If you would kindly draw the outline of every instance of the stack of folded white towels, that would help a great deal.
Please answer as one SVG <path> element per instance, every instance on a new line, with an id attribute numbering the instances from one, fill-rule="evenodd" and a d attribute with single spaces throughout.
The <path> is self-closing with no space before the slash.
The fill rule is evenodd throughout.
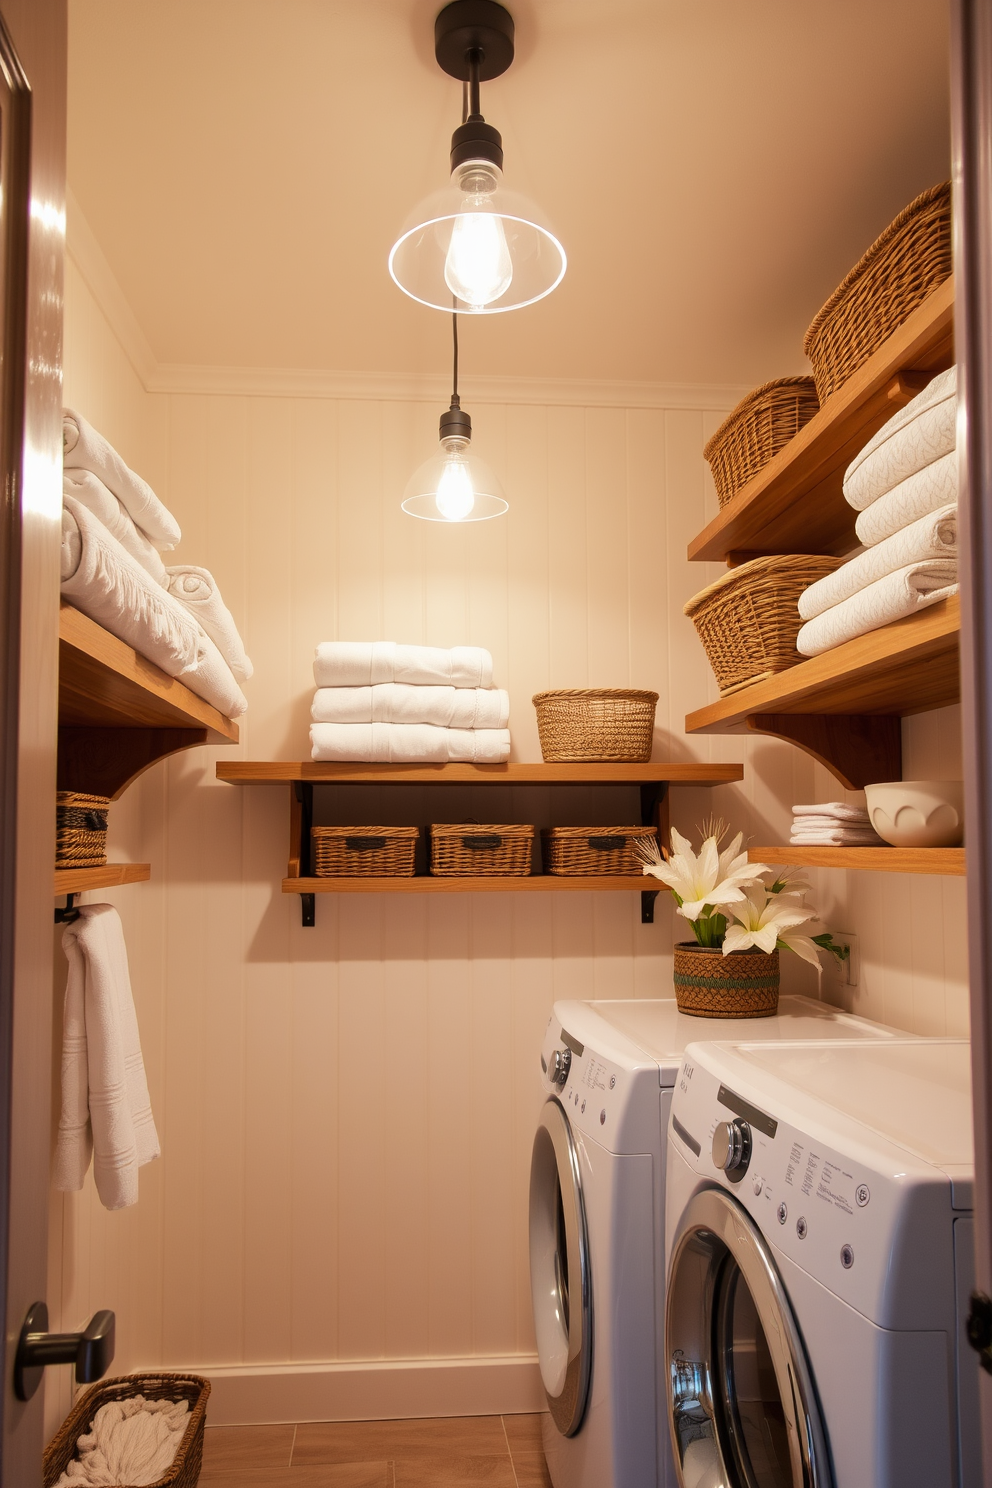
<path id="1" fill-rule="evenodd" d="M 884 846 L 884 843 L 871 826 L 867 809 L 842 802 L 819 803 L 793 806 L 793 824 L 789 845 L 804 846 Z"/>
<path id="2" fill-rule="evenodd" d="M 110 444 L 80 415 L 66 408 L 63 415 L 63 504 L 61 558 L 61 595 L 67 601 L 230 718 L 241 716 L 248 706 L 239 684 L 252 676 L 252 668 L 236 625 L 207 569 L 186 565 L 166 566 L 161 557 L 180 543 L 180 526 L 148 484 L 127 466 Z"/>
<path id="3" fill-rule="evenodd" d="M 798 635 L 797 649 L 810 657 L 922 609 L 957 592 L 956 367 L 931 380 L 927 387 L 882 427 L 846 470 L 844 497 L 859 513 L 855 531 L 864 548 L 834 572 L 809 587 L 799 599 L 799 613 L 805 623 Z"/>
<path id="4" fill-rule="evenodd" d="M 492 686 L 493 663 L 489 652 L 477 647 L 438 648 L 382 642 L 323 642 L 317 647 L 314 665 L 316 689 L 311 711 L 311 752 L 313 760 L 391 763 L 440 763 L 444 762 L 499 763 L 508 759 L 510 748 L 508 693 Z"/>

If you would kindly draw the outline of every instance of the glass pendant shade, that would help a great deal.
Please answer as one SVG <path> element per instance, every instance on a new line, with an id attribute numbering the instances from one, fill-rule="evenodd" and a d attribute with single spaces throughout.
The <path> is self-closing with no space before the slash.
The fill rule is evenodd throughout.
<path id="1" fill-rule="evenodd" d="M 438 452 L 416 470 L 406 486 L 401 508 L 410 515 L 437 522 L 464 523 L 484 520 L 503 515 L 509 509 L 499 481 L 487 465 L 472 452 L 470 441 L 463 437 L 448 436 L 441 438 Z"/>

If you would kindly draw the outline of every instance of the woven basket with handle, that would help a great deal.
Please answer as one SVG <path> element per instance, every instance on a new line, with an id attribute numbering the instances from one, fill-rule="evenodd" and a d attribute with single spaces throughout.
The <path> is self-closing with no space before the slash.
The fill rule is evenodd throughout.
<path id="1" fill-rule="evenodd" d="M 189 1420 L 170 1469 L 147 1488 L 196 1488 L 201 1470 L 206 1407 L 211 1387 L 206 1379 L 190 1374 L 141 1373 L 101 1381 L 79 1396 L 67 1417 L 46 1448 L 43 1457 L 43 1488 L 52 1488 L 77 1454 L 76 1445 L 79 1437 L 88 1433 L 95 1414 L 103 1405 L 141 1395 L 150 1400 L 189 1401 Z M 132 1483 L 120 1483 L 112 1488 L 136 1488 Z"/>
<path id="2" fill-rule="evenodd" d="M 529 876 L 531 871 L 532 847 L 535 829 L 531 824 L 509 824 L 495 825 L 471 823 L 433 824 L 431 828 L 431 874 L 437 876 Z"/>
<path id="3" fill-rule="evenodd" d="M 558 876 L 636 875 L 642 873 L 643 863 L 634 850 L 633 843 L 640 840 L 656 839 L 656 828 L 643 826 L 601 827 L 556 827 L 541 829 L 543 865 L 546 873 Z"/>
<path id="4" fill-rule="evenodd" d="M 693 621 L 723 695 L 769 677 L 804 660 L 795 645 L 802 622 L 797 608 L 800 595 L 813 583 L 835 570 L 845 560 L 827 555 L 774 555 L 750 560 L 727 573 L 693 597 L 684 607 L 684 613 Z"/>
<path id="5" fill-rule="evenodd" d="M 949 182 L 924 191 L 896 217 L 848 274 L 810 324 L 804 339 L 804 349 L 810 360 L 821 405 L 830 397 L 933 290 L 952 273 L 951 212 L 951 187 Z"/>
<path id="6" fill-rule="evenodd" d="M 533 697 L 543 758 L 544 762 L 646 762 L 650 760 L 657 692 L 629 689 L 570 689 L 540 692 Z"/>
<path id="7" fill-rule="evenodd" d="M 752 391 L 732 412 L 704 447 L 704 457 L 710 465 L 721 508 L 797 434 L 820 408 L 814 379 L 807 377 L 789 377 L 766 383 Z"/>
<path id="8" fill-rule="evenodd" d="M 413 876 L 415 869 L 415 852 L 420 833 L 416 826 L 316 826 L 311 829 L 312 851 L 315 876 L 372 877 Z"/>
<path id="9" fill-rule="evenodd" d="M 674 982 L 678 1011 L 695 1016 L 714 1018 L 746 1018 L 771 1016 L 777 1011 L 780 979 L 779 954 L 777 950 L 769 954 L 758 950 L 734 951 L 724 957 L 722 949 L 705 949 L 692 941 L 674 946 Z"/>
<path id="10" fill-rule="evenodd" d="M 60 791 L 56 795 L 56 869 L 102 866 L 106 864 L 106 846 L 110 798 L 74 792 Z"/>

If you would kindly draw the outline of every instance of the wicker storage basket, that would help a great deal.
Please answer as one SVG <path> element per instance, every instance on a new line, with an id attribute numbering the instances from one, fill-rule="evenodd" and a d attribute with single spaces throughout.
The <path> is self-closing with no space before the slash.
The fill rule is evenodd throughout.
<path id="1" fill-rule="evenodd" d="M 43 1477 L 45 1488 L 52 1488 L 75 1455 L 78 1438 L 89 1431 L 93 1417 L 103 1405 L 141 1394 L 147 1399 L 188 1400 L 190 1409 L 189 1421 L 172 1464 L 164 1475 L 156 1479 L 151 1488 L 196 1488 L 200 1475 L 207 1401 L 211 1387 L 207 1380 L 195 1375 L 147 1373 L 114 1378 L 97 1383 L 78 1398 L 68 1416 L 45 1450 L 43 1458 Z M 133 1488 L 132 1484 L 119 1484 L 114 1488 Z"/>
<path id="2" fill-rule="evenodd" d="M 658 694 L 650 691 L 623 689 L 573 689 L 541 692 L 533 697 L 543 758 L 544 762 L 648 762 L 651 754 L 654 717 Z"/>
<path id="3" fill-rule="evenodd" d="M 533 825 L 525 824 L 494 825 L 470 823 L 454 824 L 432 824 L 431 829 L 431 874 L 437 876 L 529 876 L 531 872 L 532 847 L 535 829 Z"/>
<path id="4" fill-rule="evenodd" d="M 105 866 L 106 862 L 106 844 L 110 798 L 73 792 L 59 791 L 56 796 L 56 869 Z"/>
<path id="5" fill-rule="evenodd" d="M 951 222 L 951 188 L 949 182 L 926 190 L 904 209 L 871 246 L 824 305 L 805 334 L 804 349 L 811 362 L 821 404 L 849 378 L 932 290 L 950 276 L 952 269 Z"/>
<path id="6" fill-rule="evenodd" d="M 822 555 L 774 555 L 745 562 L 705 588 L 686 604 L 683 611 L 693 621 L 723 695 L 787 669 L 804 659 L 796 649 L 796 639 L 802 624 L 797 605 L 803 590 L 841 565 L 844 559 Z"/>
<path id="7" fill-rule="evenodd" d="M 769 382 L 755 389 L 735 408 L 704 447 L 704 457 L 710 465 L 721 508 L 795 436 L 820 408 L 814 379 L 807 377 L 791 377 Z"/>
<path id="8" fill-rule="evenodd" d="M 634 851 L 633 841 L 657 837 L 656 828 L 641 826 L 621 826 L 617 827 L 557 827 L 541 829 L 543 866 L 546 873 L 559 876 L 641 875 L 643 864 Z"/>
<path id="9" fill-rule="evenodd" d="M 754 950 L 734 951 L 724 957 L 722 950 L 705 949 L 694 942 L 676 944 L 674 948 L 674 982 L 678 1011 L 695 1016 L 714 1018 L 750 1018 L 771 1016 L 777 1011 L 780 979 L 779 952 L 769 953 Z"/>
<path id="10" fill-rule="evenodd" d="M 415 871 L 415 852 L 420 833 L 416 826 L 315 826 L 311 831 L 314 876 L 371 877 L 413 876 Z"/>

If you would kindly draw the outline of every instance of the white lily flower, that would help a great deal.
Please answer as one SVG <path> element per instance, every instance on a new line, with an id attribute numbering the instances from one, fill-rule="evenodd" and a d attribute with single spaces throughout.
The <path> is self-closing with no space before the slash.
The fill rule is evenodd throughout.
<path id="1" fill-rule="evenodd" d="M 704 842 L 697 858 L 690 844 L 674 827 L 671 833 L 673 852 L 667 863 L 645 863 L 643 871 L 665 883 L 682 901 L 679 913 L 691 921 L 695 921 L 706 908 L 716 908 L 741 902 L 744 897 L 743 886 L 755 883 L 761 873 L 769 871 L 765 865 L 748 863 L 746 852 L 740 854 L 741 838 L 740 833 L 722 855 L 718 850 L 715 837 L 710 836 Z"/>
<path id="2" fill-rule="evenodd" d="M 786 935 L 789 930 L 814 918 L 809 908 L 794 903 L 790 896 L 770 894 L 764 884 L 758 884 L 747 888 L 742 896 L 743 903 L 732 907 L 731 912 L 736 922 L 728 926 L 723 945 L 723 954 L 727 956 L 731 951 L 748 949 L 754 946 L 768 954 L 774 951 L 779 939 L 804 959 L 810 960 L 805 944 L 799 950 L 799 942 L 808 942 L 808 937 Z"/>

